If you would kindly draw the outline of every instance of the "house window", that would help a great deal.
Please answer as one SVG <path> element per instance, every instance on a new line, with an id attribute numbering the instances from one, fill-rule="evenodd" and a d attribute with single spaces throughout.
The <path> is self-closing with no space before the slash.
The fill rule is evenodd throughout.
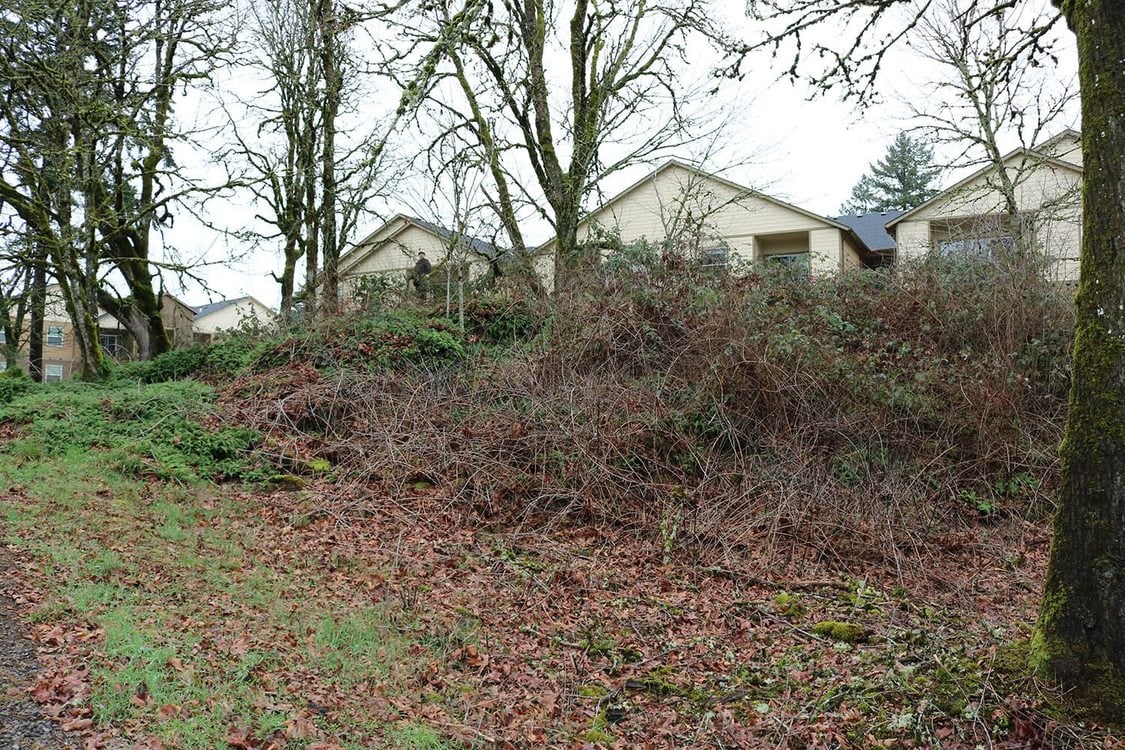
<path id="1" fill-rule="evenodd" d="M 105 353 L 112 357 L 117 357 L 120 353 L 119 336 L 111 334 L 101 334 L 99 338 L 100 345 Z"/>
<path id="2" fill-rule="evenodd" d="M 718 246 L 704 247 L 699 251 L 700 263 L 703 268 L 721 268 L 726 266 L 728 262 L 728 249 L 724 246 L 720 245 Z"/>
<path id="3" fill-rule="evenodd" d="M 774 263 L 793 270 L 807 271 L 809 267 L 809 258 L 808 253 L 781 253 L 768 255 L 764 258 L 767 262 Z"/>
<path id="4" fill-rule="evenodd" d="M 0 359 L 0 372 L 4 372 L 7 368 L 7 363 L 6 359 Z"/>
<path id="5" fill-rule="evenodd" d="M 6 338 L 6 332 L 4 328 L 0 327 L 0 345 L 4 345 L 7 343 Z"/>
<path id="6" fill-rule="evenodd" d="M 64 376 L 64 369 L 63 365 L 57 364 L 46 364 L 44 370 L 44 382 L 58 382 L 62 380 Z"/>
<path id="7" fill-rule="evenodd" d="M 1012 236 L 1009 234 L 995 237 L 981 237 L 950 239 L 940 242 L 938 246 L 939 252 L 943 257 L 959 257 L 973 259 L 991 259 L 1004 252 L 1014 249 L 1015 244 Z"/>
<path id="8" fill-rule="evenodd" d="M 1030 250 L 1035 247 L 1038 224 L 1036 212 L 1028 211 L 1014 217 L 1004 214 L 990 214 L 931 222 L 931 234 L 936 252 L 942 257 L 975 260 L 988 260 L 1008 255 L 1017 250 L 1016 238 Z"/>
<path id="9" fill-rule="evenodd" d="M 64 342 L 64 337 L 62 328 L 58 326 L 49 326 L 47 330 L 46 343 L 50 346 L 62 346 Z"/>

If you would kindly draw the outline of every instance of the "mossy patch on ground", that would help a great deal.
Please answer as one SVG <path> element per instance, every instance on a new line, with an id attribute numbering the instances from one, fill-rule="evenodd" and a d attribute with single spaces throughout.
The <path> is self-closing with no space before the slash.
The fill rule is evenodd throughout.
<path id="1" fill-rule="evenodd" d="M 866 630 L 863 626 L 854 623 L 828 620 L 815 623 L 812 627 L 812 633 L 831 640 L 846 643 L 857 643 L 866 639 Z"/>

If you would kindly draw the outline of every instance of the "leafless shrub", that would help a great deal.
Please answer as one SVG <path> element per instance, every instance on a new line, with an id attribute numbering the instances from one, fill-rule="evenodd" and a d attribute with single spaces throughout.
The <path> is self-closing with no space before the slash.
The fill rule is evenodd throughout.
<path id="1" fill-rule="evenodd" d="M 351 368 L 322 373 L 306 365 L 250 376 L 228 388 L 227 406 L 264 434 L 273 455 L 323 457 L 332 462 L 335 482 L 324 497 L 338 515 L 388 503 L 410 506 L 412 498 L 444 497 L 447 510 L 503 523 L 537 526 L 576 521 L 630 528 L 677 548 L 689 543 L 720 544 L 733 551 L 768 540 L 775 551 L 839 557 L 896 559 L 928 533 L 1003 513 L 1043 512 L 1056 476 L 1055 457 L 1065 399 L 1052 369 L 1066 357 L 1067 306 L 1040 283 L 1008 287 L 1000 270 L 938 265 L 824 281 L 756 275 L 723 277 L 687 273 L 618 279 L 615 286 L 575 290 L 553 308 L 548 335 L 502 356 L 478 356 L 470 366 L 369 372 Z M 1051 367 L 1025 356 L 1036 345 Z"/>

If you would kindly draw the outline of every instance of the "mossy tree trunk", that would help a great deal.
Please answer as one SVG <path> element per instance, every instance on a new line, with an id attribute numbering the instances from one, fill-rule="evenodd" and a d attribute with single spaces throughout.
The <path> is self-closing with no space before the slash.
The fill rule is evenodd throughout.
<path id="1" fill-rule="evenodd" d="M 470 80 L 465 62 L 457 48 L 451 48 L 448 53 L 459 85 L 466 99 L 469 109 L 468 121 L 472 126 L 474 134 L 481 146 L 486 167 L 495 184 L 495 196 L 489 200 L 507 236 L 515 262 L 513 271 L 524 278 L 532 296 L 542 296 L 544 292 L 523 235 L 508 175 L 502 162 L 502 151 L 493 132 L 493 124 L 482 107 L 477 96 L 475 82 Z"/>
<path id="2" fill-rule="evenodd" d="M 1076 689 L 1076 693 L 1097 716 L 1114 721 L 1125 721 L 1125 64 L 1125 4 L 1117 0 L 1055 0 L 1077 37 L 1082 97 L 1084 170 L 1084 219 L 1074 352 L 1074 372 L 1065 437 L 1061 449 L 1063 484 L 1033 652 L 1036 667 Z"/>
<path id="3" fill-rule="evenodd" d="M 36 242 L 33 265 L 30 271 L 29 299 L 30 317 L 30 326 L 28 340 L 28 374 L 35 382 L 42 382 L 44 373 L 43 356 L 46 292 L 47 282 L 47 254 L 40 242 Z M 14 342 L 18 346 L 18 340 Z"/>
<path id="4" fill-rule="evenodd" d="M 320 314 L 326 316 L 334 315 L 339 309 L 338 261 L 340 253 L 338 241 L 337 214 L 339 207 L 339 187 L 337 183 L 336 151 L 337 119 L 344 85 L 340 45 L 341 21 L 337 15 L 340 11 L 332 0 L 319 0 L 315 10 L 316 23 L 319 29 L 319 48 L 321 72 L 324 79 L 324 88 L 321 101 L 321 127 L 322 133 L 320 186 L 321 190 L 320 217 L 320 229 L 322 248 L 322 263 L 320 271 Z"/>

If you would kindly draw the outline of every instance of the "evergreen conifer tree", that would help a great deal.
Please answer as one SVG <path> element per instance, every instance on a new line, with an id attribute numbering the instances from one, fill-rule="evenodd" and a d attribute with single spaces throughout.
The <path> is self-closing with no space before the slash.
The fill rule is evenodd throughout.
<path id="1" fill-rule="evenodd" d="M 938 192 L 935 182 L 942 169 L 933 164 L 933 149 L 920 140 L 913 138 L 905 133 L 900 133 L 888 148 L 885 156 L 872 166 L 870 172 L 862 177 L 853 188 L 850 197 L 840 211 L 845 214 L 859 214 L 885 211 L 894 209 L 909 210 L 929 199 Z"/>

